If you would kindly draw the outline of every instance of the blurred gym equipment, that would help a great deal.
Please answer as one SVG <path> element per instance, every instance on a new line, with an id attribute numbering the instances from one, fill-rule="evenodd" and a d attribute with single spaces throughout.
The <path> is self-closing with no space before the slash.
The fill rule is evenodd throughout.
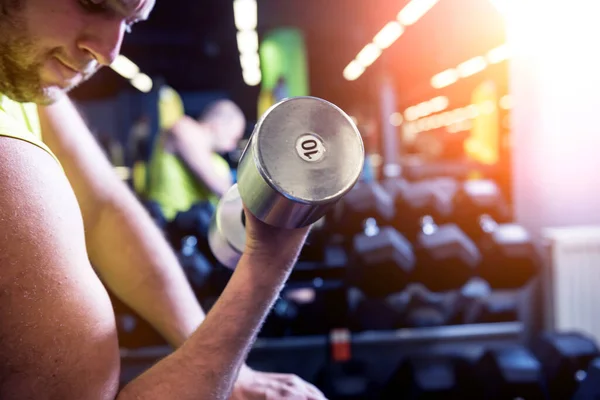
<path id="1" fill-rule="evenodd" d="M 332 211 L 332 223 L 335 225 L 334 230 L 340 233 L 346 237 L 351 238 L 356 234 L 363 231 L 363 227 L 366 220 L 374 218 L 379 225 L 387 225 L 391 223 L 395 213 L 394 204 L 392 198 L 382 185 L 376 182 L 364 182 L 360 181 L 353 188 L 338 204 Z M 350 239 L 347 244 L 351 245 L 352 241 Z"/>
<path id="2" fill-rule="evenodd" d="M 351 330 L 356 332 L 371 331 L 384 331 L 397 329 L 402 326 L 402 322 L 403 314 L 410 298 L 408 294 L 404 292 L 388 296 L 384 298 L 372 298 L 365 295 L 358 288 L 349 288 L 348 299 Z"/>
<path id="3" fill-rule="evenodd" d="M 365 364 L 355 360 L 344 362 L 331 362 L 322 368 L 316 379 L 316 383 L 320 388 L 328 399 L 333 400 L 360 400 L 372 398 L 373 386 L 367 375 L 368 370 Z"/>
<path id="4" fill-rule="evenodd" d="M 348 281 L 350 285 L 358 287 L 369 297 L 384 297 L 390 294 L 401 291 L 411 281 L 416 261 L 412 246 L 408 240 L 392 227 L 378 227 L 375 219 L 371 218 L 365 220 L 364 231 L 353 238 L 353 252 L 351 256 L 351 263 L 348 274 Z"/>
<path id="5" fill-rule="evenodd" d="M 421 230 L 418 236 L 415 251 L 417 258 L 417 267 L 415 273 L 415 281 L 422 283 L 432 291 L 444 291 L 454 289 L 459 289 L 473 277 L 481 261 L 481 254 L 471 239 L 455 224 L 437 225 L 431 216 L 422 217 Z"/>
<path id="6" fill-rule="evenodd" d="M 522 347 L 514 347 L 488 350 L 474 366 L 473 380 L 479 383 L 473 398 L 496 400 L 513 399 L 537 399 L 542 400 L 547 398 L 547 392 L 544 382 L 544 378 L 541 364 L 530 351 Z"/>
<path id="7" fill-rule="evenodd" d="M 509 221 L 511 217 L 509 208 L 498 186 L 494 181 L 487 179 L 481 179 L 479 180 L 467 180 L 460 185 L 453 198 L 453 209 L 451 221 L 456 223 L 472 238 L 477 239 L 477 233 L 481 231 L 479 223 L 479 217 L 484 214 L 489 216 L 498 223 L 505 223 Z"/>
<path id="8" fill-rule="evenodd" d="M 194 236 L 188 236 L 183 238 L 181 248 L 178 254 L 179 261 L 193 289 L 197 291 L 203 288 L 208 281 L 212 272 L 213 267 L 206 257 L 198 250 L 198 239 Z"/>
<path id="9" fill-rule="evenodd" d="M 577 391 L 573 397 L 573 400 L 597 400 L 600 396 L 600 357 L 591 362 L 589 367 L 586 372 L 585 377 L 579 386 Z"/>
<path id="10" fill-rule="evenodd" d="M 518 296 L 513 293 L 493 293 L 488 296 L 475 299 L 465 306 L 464 317 L 464 323 L 468 324 L 483 323 L 511 322 L 519 320 L 519 301 Z"/>
<path id="11" fill-rule="evenodd" d="M 393 224 L 396 228 L 406 235 L 411 240 L 415 240 L 420 228 L 420 221 L 423 216 L 428 215 L 437 220 L 444 221 L 448 219 L 453 210 L 453 206 L 452 199 L 457 186 L 457 182 L 449 178 L 430 179 L 413 183 L 399 179 L 388 179 L 382 184 L 393 199 L 396 211 Z"/>
<path id="12" fill-rule="evenodd" d="M 479 240 L 478 244 L 483 256 L 483 261 L 480 268 L 480 276 L 488 282 L 494 289 L 516 289 L 522 287 L 534 278 L 540 270 L 541 260 L 532 238 L 523 226 L 514 223 L 498 224 L 490 215 L 483 215 L 478 219 L 481 230 L 478 235 Z"/>
<path id="13" fill-rule="evenodd" d="M 561 399 L 570 399 L 586 376 L 586 372 L 592 361 L 600 356 L 600 352 L 595 342 L 589 337 L 580 333 L 542 333 L 531 346 L 532 351 L 542 365 L 544 375 L 548 384 L 548 390 L 550 394 L 550 399 L 556 400 Z"/>
<path id="14" fill-rule="evenodd" d="M 405 359 L 394 373 L 383 391 L 381 399 L 405 399 L 409 400 L 426 399 L 448 399 L 461 400 L 469 398 L 469 389 L 472 382 L 469 382 L 469 365 L 467 361 L 459 357 L 450 355 L 427 355 L 412 355 Z"/>
<path id="15" fill-rule="evenodd" d="M 168 233 L 172 243 L 180 243 L 182 239 L 188 236 L 194 236 L 203 241 L 207 241 L 210 222 L 215 212 L 215 208 L 209 201 L 194 204 L 189 210 L 177 213 L 173 221 L 168 226 Z"/>

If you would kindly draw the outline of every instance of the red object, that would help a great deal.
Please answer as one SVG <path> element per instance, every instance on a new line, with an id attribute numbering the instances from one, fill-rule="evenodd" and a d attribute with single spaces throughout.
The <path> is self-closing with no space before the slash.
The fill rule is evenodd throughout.
<path id="1" fill-rule="evenodd" d="M 332 357 L 333 361 L 340 362 L 345 362 L 351 360 L 351 332 L 347 329 L 335 329 L 330 332 L 330 341 L 331 345 Z"/>

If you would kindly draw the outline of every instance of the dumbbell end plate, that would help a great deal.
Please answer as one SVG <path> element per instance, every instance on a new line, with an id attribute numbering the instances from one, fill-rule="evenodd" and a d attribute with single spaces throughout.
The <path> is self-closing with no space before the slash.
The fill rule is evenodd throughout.
<path id="1" fill-rule="evenodd" d="M 243 205 L 239 193 L 237 184 L 234 184 L 222 198 L 211 221 L 208 236 L 209 245 L 213 254 L 221 264 L 231 269 L 235 268 L 241 257 L 245 247 L 245 227 L 242 221 Z"/>
<path id="2" fill-rule="evenodd" d="M 338 200 L 352 188 L 360 176 L 364 162 L 364 146 L 359 131 L 349 116 L 338 107 L 324 100 L 312 97 L 295 97 L 281 102 L 269 109 L 261 119 L 256 127 L 252 145 L 256 164 L 261 175 L 268 184 L 285 197 L 296 202 L 312 205 L 332 203 Z"/>

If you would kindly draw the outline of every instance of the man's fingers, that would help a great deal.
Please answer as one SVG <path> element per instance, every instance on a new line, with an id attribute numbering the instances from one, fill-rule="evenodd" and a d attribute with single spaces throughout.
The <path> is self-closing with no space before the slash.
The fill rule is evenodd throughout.
<path id="1" fill-rule="evenodd" d="M 315 399 L 316 400 L 322 400 L 326 398 L 321 391 L 315 386 L 310 383 L 305 381 L 296 375 L 285 375 L 282 379 L 288 387 L 292 388 L 302 394 L 308 396 L 309 400 Z"/>

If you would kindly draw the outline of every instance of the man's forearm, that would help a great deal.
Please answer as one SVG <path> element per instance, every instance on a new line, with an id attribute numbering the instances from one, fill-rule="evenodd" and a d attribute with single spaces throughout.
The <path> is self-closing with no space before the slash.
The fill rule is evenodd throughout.
<path id="1" fill-rule="evenodd" d="M 186 116 L 173 126 L 168 137 L 173 144 L 174 148 L 176 154 L 192 173 L 196 179 L 209 189 L 213 193 L 220 197 L 223 196 L 232 184 L 232 180 L 230 174 L 224 175 L 219 173 L 215 166 L 213 159 L 213 150 L 211 140 L 212 134 L 194 120 Z"/>
<path id="2" fill-rule="evenodd" d="M 204 314 L 184 274 L 174 253 L 160 231 L 149 217 L 147 213 L 126 187 L 120 183 L 115 184 L 111 197 L 107 199 L 102 207 L 96 225 L 88 230 L 88 248 L 91 261 L 105 283 L 115 295 L 153 325 L 173 346 L 178 347 L 186 340 L 204 319 Z"/>
<path id="3" fill-rule="evenodd" d="M 222 197 L 232 185 L 232 180 L 230 176 L 224 176 L 217 173 L 214 166 L 211 153 L 196 152 L 194 148 L 191 147 L 187 149 L 178 151 L 178 155 L 194 176 L 201 183 L 214 194 L 220 197 Z"/>
<path id="4" fill-rule="evenodd" d="M 289 268 L 284 268 L 285 256 L 280 257 L 281 266 L 274 266 L 275 258 L 257 259 L 244 254 L 229 283 L 201 326 L 182 347 L 147 371 L 124 388 L 117 399 L 124 400 L 144 398 L 149 399 L 224 399 L 228 398 L 240 367 L 257 335 L 258 330 L 289 274 Z"/>

